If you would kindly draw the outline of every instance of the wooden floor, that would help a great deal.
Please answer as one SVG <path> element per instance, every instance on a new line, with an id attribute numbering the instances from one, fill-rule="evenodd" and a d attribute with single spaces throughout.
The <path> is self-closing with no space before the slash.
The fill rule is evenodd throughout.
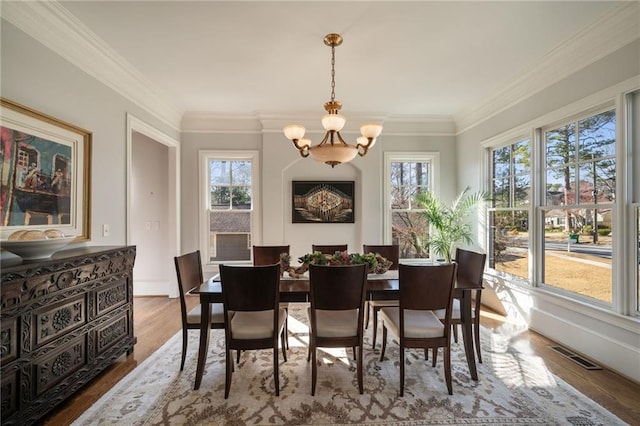
<path id="1" fill-rule="evenodd" d="M 56 409 L 45 420 L 45 425 L 67 425 L 72 422 L 128 373 L 160 347 L 166 341 L 180 330 L 180 309 L 178 299 L 169 299 L 165 297 L 135 297 L 134 302 L 134 331 L 138 340 L 133 355 L 124 357 L 87 385 L 78 393 Z M 554 351 L 549 347 L 557 344 L 531 331 L 526 331 L 517 335 L 512 341 L 521 350 L 528 350 L 544 359 L 549 370 L 598 403 L 631 425 L 640 425 L 640 384 L 635 383 L 609 370 L 588 370 Z M 492 328 L 504 325 L 504 318 L 487 312 L 482 317 L 482 325 Z M 195 306 L 198 302 L 197 297 L 190 297 L 189 306 Z"/>

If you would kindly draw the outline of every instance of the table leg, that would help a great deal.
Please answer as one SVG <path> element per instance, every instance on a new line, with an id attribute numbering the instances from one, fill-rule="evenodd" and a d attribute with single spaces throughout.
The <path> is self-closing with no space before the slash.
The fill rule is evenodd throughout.
<path id="1" fill-rule="evenodd" d="M 461 314 L 463 338 L 465 353 L 471 377 L 474 381 L 478 381 L 478 376 L 475 362 L 475 358 L 473 340 L 472 322 L 471 313 L 471 290 L 462 290 L 461 307 Z"/>
<path id="2" fill-rule="evenodd" d="M 211 320 L 210 313 L 210 303 L 208 299 L 205 295 L 200 295 L 201 309 L 201 315 L 200 338 L 198 356 L 196 375 L 194 387 L 194 390 L 198 390 L 200 386 L 206 362 L 208 350 L 210 333 L 210 324 Z"/>

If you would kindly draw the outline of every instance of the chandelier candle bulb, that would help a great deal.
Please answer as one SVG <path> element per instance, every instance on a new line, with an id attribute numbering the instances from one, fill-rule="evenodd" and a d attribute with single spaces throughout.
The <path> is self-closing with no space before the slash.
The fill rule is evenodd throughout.
<path id="1" fill-rule="evenodd" d="M 367 123 L 362 125 L 361 124 L 360 130 L 363 136 L 369 139 L 374 139 L 378 137 L 381 133 L 382 131 L 382 125 L 378 123 Z"/>
<path id="2" fill-rule="evenodd" d="M 291 140 L 299 140 L 303 138 L 306 131 L 306 130 L 303 126 L 299 125 L 289 125 L 284 128 L 284 132 L 286 137 Z"/>
<path id="3" fill-rule="evenodd" d="M 325 130 L 330 131 L 340 131 L 345 126 L 346 120 L 344 116 L 337 114 L 326 114 L 322 119 L 322 124 Z"/>
<path id="4" fill-rule="evenodd" d="M 321 142 L 314 146 L 309 139 L 303 139 L 306 129 L 300 125 L 289 125 L 283 128 L 286 139 L 290 139 L 303 157 L 311 156 L 314 160 L 328 164 L 332 167 L 353 160 L 356 155 L 364 156 L 375 143 L 376 139 L 381 133 L 383 126 L 379 123 L 366 123 L 361 125 L 360 129 L 362 136 L 357 138 L 355 145 L 350 145 L 345 142 L 340 133 L 346 122 L 346 118 L 338 112 L 343 107 L 340 101 L 335 100 L 335 47 L 342 44 L 343 38 L 338 34 L 331 34 L 325 36 L 324 43 L 331 48 L 332 53 L 331 62 L 331 99 L 323 105 L 327 113 L 322 117 L 321 121 L 326 133 Z"/>

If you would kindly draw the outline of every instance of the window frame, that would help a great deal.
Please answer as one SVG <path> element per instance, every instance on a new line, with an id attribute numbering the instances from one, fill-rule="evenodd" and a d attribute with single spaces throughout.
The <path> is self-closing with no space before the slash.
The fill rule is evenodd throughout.
<path id="1" fill-rule="evenodd" d="M 198 175 L 199 189 L 198 196 L 199 208 L 198 245 L 202 254 L 203 267 L 208 268 L 215 267 L 222 262 L 210 261 L 209 244 L 209 212 L 218 210 L 210 210 L 210 186 L 209 161 L 251 161 L 251 209 L 242 209 L 242 212 L 251 212 L 250 231 L 248 238 L 249 245 L 256 240 L 256 236 L 260 234 L 261 203 L 259 151 L 251 150 L 242 151 L 232 150 L 198 150 L 198 157 L 199 171 Z M 251 262 L 251 251 L 249 246 L 250 258 L 246 260 L 223 261 L 226 264 L 247 264 Z"/>
<path id="2" fill-rule="evenodd" d="M 397 162 L 430 163 L 429 184 L 429 191 L 437 197 L 440 195 L 440 152 L 384 152 L 384 181 L 383 204 L 384 208 L 383 215 L 383 244 L 391 244 L 392 240 L 392 220 L 391 197 L 391 163 Z"/>
<path id="3" fill-rule="evenodd" d="M 539 153 L 536 157 L 537 162 L 536 169 L 540 175 L 533 176 L 538 190 L 539 201 L 535 205 L 537 222 L 541 225 L 537 228 L 534 237 L 540 249 L 533 252 L 534 260 L 536 267 L 534 273 L 536 286 L 549 292 L 567 297 L 571 300 L 614 311 L 621 297 L 618 290 L 616 266 L 617 261 L 616 254 L 619 242 L 612 241 L 611 289 L 612 297 L 611 303 L 606 301 L 587 296 L 583 294 L 566 290 L 556 285 L 545 283 L 544 221 L 545 213 L 551 210 L 595 209 L 600 204 L 592 202 L 586 203 L 577 202 L 573 204 L 557 206 L 547 204 L 546 195 L 546 173 L 548 169 L 545 160 L 545 153 L 546 133 L 559 127 L 573 123 L 577 123 L 589 117 L 613 110 L 615 116 L 616 134 L 614 159 L 618 168 L 623 146 L 621 136 L 621 109 L 612 99 L 575 112 L 536 128 L 536 147 Z M 621 188 L 617 185 L 615 193 L 615 200 L 603 205 L 611 209 L 613 229 L 621 229 L 623 221 L 619 221 L 620 216 L 618 213 Z M 575 135 L 576 153 L 578 153 L 579 131 L 577 126 Z M 577 158 L 568 163 L 572 166 L 580 163 Z M 573 179 L 577 180 L 580 177 L 576 175 Z"/>
<path id="4" fill-rule="evenodd" d="M 486 185 L 485 189 L 489 194 L 493 195 L 493 152 L 504 147 L 510 147 L 516 144 L 524 141 L 528 141 L 530 146 L 529 185 L 529 201 L 527 206 L 520 205 L 516 206 L 510 205 L 506 207 L 502 206 L 499 207 L 489 206 L 485 209 L 485 227 L 484 231 L 485 239 L 485 248 L 488 258 L 493 256 L 491 229 L 487 229 L 490 224 L 490 216 L 492 212 L 526 211 L 528 217 L 527 278 L 505 272 L 491 267 L 487 264 L 487 268 L 491 270 L 495 274 L 499 276 L 506 276 L 513 280 L 527 285 L 532 286 L 534 282 L 533 278 L 534 274 L 534 252 L 532 248 L 533 239 L 535 238 L 534 229 L 536 229 L 534 217 L 534 211 L 536 199 L 534 166 L 536 162 L 536 139 L 533 132 L 528 132 L 520 131 L 513 133 L 505 134 L 503 138 L 498 137 L 482 145 L 485 150 L 486 166 L 485 177 Z M 522 175 L 510 171 L 509 179 Z M 514 188 L 510 188 L 510 200 L 513 192 Z M 510 169 L 513 165 L 510 157 Z"/>

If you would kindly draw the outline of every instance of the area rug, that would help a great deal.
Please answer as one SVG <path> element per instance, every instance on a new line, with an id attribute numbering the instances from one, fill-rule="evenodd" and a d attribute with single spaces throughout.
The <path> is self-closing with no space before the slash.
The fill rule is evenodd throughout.
<path id="1" fill-rule="evenodd" d="M 402 425 L 625 425 L 621 420 L 549 372 L 541 359 L 510 344 L 510 339 L 517 330 L 482 330 L 483 364 L 478 364 L 479 382 L 470 379 L 462 344 L 452 343 L 453 396 L 448 395 L 443 372 L 443 357 L 441 353 L 435 368 L 425 358 L 422 350 L 406 351 L 406 379 L 404 397 L 399 397 L 399 352 L 397 344 L 389 338 L 384 361 L 379 361 L 380 342 L 375 350 L 371 350 L 371 326 L 366 332 L 364 357 L 364 395 L 358 394 L 355 364 L 351 350 L 318 350 L 318 380 L 315 397 L 311 397 L 311 368 L 307 360 L 308 330 L 302 304 L 290 307 L 288 362 L 280 361 L 280 397 L 275 397 L 272 370 L 272 350 L 242 352 L 240 364 L 235 367 L 229 398 L 224 400 L 224 331 L 212 330 L 209 354 L 200 390 L 193 390 L 197 356 L 198 331 L 190 331 L 187 361 L 184 370 L 180 373 L 181 333 L 177 334 L 121 381 L 78 419 L 73 425 L 330 425 L 357 424 Z"/>

